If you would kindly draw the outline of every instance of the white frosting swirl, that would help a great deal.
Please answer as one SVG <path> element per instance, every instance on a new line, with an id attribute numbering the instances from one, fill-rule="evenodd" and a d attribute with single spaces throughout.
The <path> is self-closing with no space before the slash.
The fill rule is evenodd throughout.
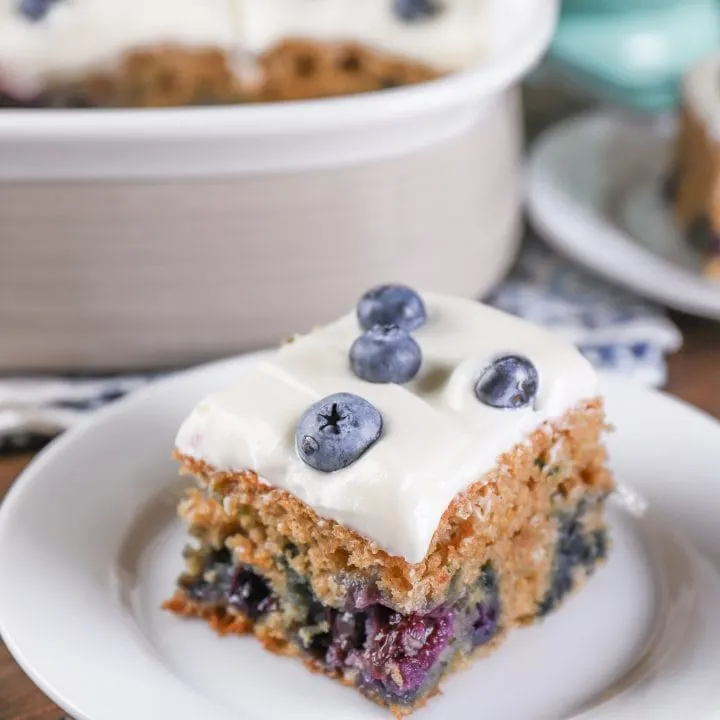
<path id="1" fill-rule="evenodd" d="M 20 0 L 0 0 L 0 85 L 22 95 L 39 93 L 48 81 L 79 77 L 92 70 L 115 62 L 130 50 L 168 43 L 191 47 L 206 46 L 240 54 L 259 53 L 288 37 L 301 37 L 320 40 L 355 40 L 447 70 L 465 67 L 479 60 L 483 51 L 483 38 L 489 37 L 482 19 L 484 0 L 444 0 L 442 11 L 429 19 L 411 22 L 400 20 L 393 8 L 393 0 L 51 0 L 47 14 L 33 21 L 18 11 Z"/>
<path id="2" fill-rule="evenodd" d="M 348 350 L 361 330 L 354 314 L 283 347 L 271 360 L 263 363 L 239 379 L 236 387 L 202 401 L 182 426 L 176 440 L 178 451 L 220 470 L 239 471 L 250 468 L 271 485 L 287 490 L 323 516 L 350 527 L 393 555 L 404 557 L 411 564 L 423 560 L 442 515 L 455 496 L 493 468 L 499 455 L 510 450 L 548 419 L 558 418 L 578 402 L 596 396 L 597 380 L 593 368 L 573 347 L 552 334 L 516 318 L 471 301 L 426 294 L 429 321 L 414 334 L 423 351 L 423 365 L 419 375 L 408 385 L 376 385 L 359 380 L 349 369 Z M 314 470 L 301 461 L 295 452 L 294 433 L 298 420 L 313 402 L 336 392 L 350 392 L 370 400 L 381 412 L 384 420 L 384 435 L 352 466 L 328 475 Z M 474 393 L 475 381 L 491 359 L 503 353 L 523 354 L 535 364 L 541 379 L 535 407 L 518 410 L 496 410 L 480 403 Z"/>

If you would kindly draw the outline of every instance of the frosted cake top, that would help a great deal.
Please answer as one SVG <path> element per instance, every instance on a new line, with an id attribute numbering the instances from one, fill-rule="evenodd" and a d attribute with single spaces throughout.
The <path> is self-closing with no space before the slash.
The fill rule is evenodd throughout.
<path id="1" fill-rule="evenodd" d="M 397 323 L 409 330 L 380 324 L 364 332 L 378 318 L 384 323 L 382 302 L 358 307 L 360 311 L 288 344 L 238 379 L 236 386 L 202 401 L 182 426 L 175 441 L 179 452 L 223 471 L 253 470 L 268 484 L 287 490 L 318 513 L 358 532 L 388 552 L 415 564 L 424 558 L 442 516 L 453 499 L 495 466 L 498 456 L 512 449 L 545 421 L 562 416 L 568 409 L 596 395 L 597 379 L 593 369 L 574 347 L 544 330 L 476 302 L 430 294 L 414 296 L 421 305 L 412 305 L 412 296 L 399 296 L 404 314 Z M 389 306 L 391 316 L 400 305 Z"/>
<path id="2" fill-rule="evenodd" d="M 449 71 L 472 65 L 483 55 L 483 39 L 489 38 L 483 23 L 484 0 L 0 0 L 0 79 L 6 87 L 24 97 L 41 92 L 47 83 L 80 78 L 93 70 L 110 68 L 130 50 L 174 45 L 217 48 L 243 57 L 262 52 L 288 37 L 359 42 Z"/>

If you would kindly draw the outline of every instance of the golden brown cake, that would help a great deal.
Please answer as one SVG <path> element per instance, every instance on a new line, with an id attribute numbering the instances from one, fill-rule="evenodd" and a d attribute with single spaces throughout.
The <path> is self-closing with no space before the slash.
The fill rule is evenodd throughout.
<path id="1" fill-rule="evenodd" d="M 437 693 L 442 678 L 498 646 L 509 630 L 541 619 L 584 582 L 608 553 L 603 503 L 613 487 L 601 441 L 605 423 L 594 371 L 575 349 L 546 332 L 474 302 L 418 293 L 402 286 L 383 286 L 366 293 L 354 314 L 292 342 L 240 379 L 236 386 L 203 401 L 180 428 L 175 457 L 197 482 L 179 508 L 195 541 L 186 551 L 186 570 L 166 607 L 177 615 L 204 618 L 220 635 L 252 633 L 271 651 L 300 658 L 310 667 L 355 688 L 399 717 L 409 714 Z"/>
<path id="2" fill-rule="evenodd" d="M 439 76 L 439 72 L 421 64 L 375 51 L 354 43 L 322 43 L 304 40 L 286 40 L 257 58 L 257 67 L 245 76 L 235 71 L 232 58 L 220 51 L 212 48 L 192 50 L 176 47 L 164 47 L 130 52 L 111 70 L 93 72 L 76 82 L 61 82 L 48 86 L 42 94 L 31 101 L 13 100 L 7 95 L 0 106 L 13 106 L 135 108 L 192 106 L 311 99 L 375 91 L 428 81 Z"/>
<path id="3" fill-rule="evenodd" d="M 686 76 L 683 86 L 683 104 L 680 133 L 677 145 L 672 186 L 669 191 L 681 227 L 693 247 L 701 252 L 705 258 L 705 275 L 711 279 L 720 280 L 720 56 L 713 56 L 693 67 Z"/>

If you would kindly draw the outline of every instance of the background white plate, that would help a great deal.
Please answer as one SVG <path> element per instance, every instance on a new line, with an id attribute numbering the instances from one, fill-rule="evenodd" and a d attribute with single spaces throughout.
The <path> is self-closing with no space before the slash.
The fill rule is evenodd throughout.
<path id="1" fill-rule="evenodd" d="M 565 254 L 601 275 L 672 308 L 693 314 L 720 319 L 720 283 L 714 283 L 701 276 L 701 257 L 689 248 L 661 196 L 662 185 L 669 170 L 672 145 L 672 128 L 605 114 L 593 114 L 576 117 L 555 126 L 540 137 L 532 149 L 527 172 L 528 211 L 531 222 L 547 241 Z"/>
<path id="2" fill-rule="evenodd" d="M 200 397 L 228 383 L 253 358 L 243 358 L 207 367 L 161 382 L 102 412 L 96 419 L 67 434 L 33 462 L 0 509 L 0 631 L 17 660 L 41 688 L 79 720 L 256 720 L 305 719 L 362 720 L 389 716 L 351 691 L 307 671 L 300 663 L 266 654 L 252 639 L 218 639 L 201 623 L 175 619 L 157 608 L 170 593 L 182 562 L 183 530 L 173 513 L 182 483 L 169 456 L 177 425 Z M 720 464 L 720 429 L 713 420 L 666 397 L 615 381 L 606 384 L 611 417 L 619 428 L 610 443 L 618 476 L 641 491 L 652 502 L 652 511 L 642 520 L 613 509 L 614 548 L 610 561 L 578 596 L 540 626 L 516 632 L 496 654 L 445 683 L 445 694 L 415 716 L 420 720 L 474 717 L 520 720 L 571 716 L 607 720 L 642 717 L 705 720 L 720 715 L 720 690 L 716 670 L 720 662 L 720 579 L 715 568 L 676 536 L 669 525 L 677 525 L 720 564 L 720 486 L 715 475 Z"/>

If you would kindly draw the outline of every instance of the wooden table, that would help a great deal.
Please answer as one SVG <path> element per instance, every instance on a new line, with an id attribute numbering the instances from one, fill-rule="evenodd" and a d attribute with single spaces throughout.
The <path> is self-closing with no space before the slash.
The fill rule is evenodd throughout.
<path id="1" fill-rule="evenodd" d="M 674 316 L 675 320 L 681 328 L 685 336 L 685 345 L 682 351 L 670 359 L 670 378 L 668 391 L 720 418 L 720 325 L 684 316 Z M 61 720 L 63 713 L 38 690 L 31 683 L 14 663 L 0 641 L 0 720 Z M 30 458 L 25 456 L 0 461 L 0 498 L 6 492 L 17 475 Z"/>

